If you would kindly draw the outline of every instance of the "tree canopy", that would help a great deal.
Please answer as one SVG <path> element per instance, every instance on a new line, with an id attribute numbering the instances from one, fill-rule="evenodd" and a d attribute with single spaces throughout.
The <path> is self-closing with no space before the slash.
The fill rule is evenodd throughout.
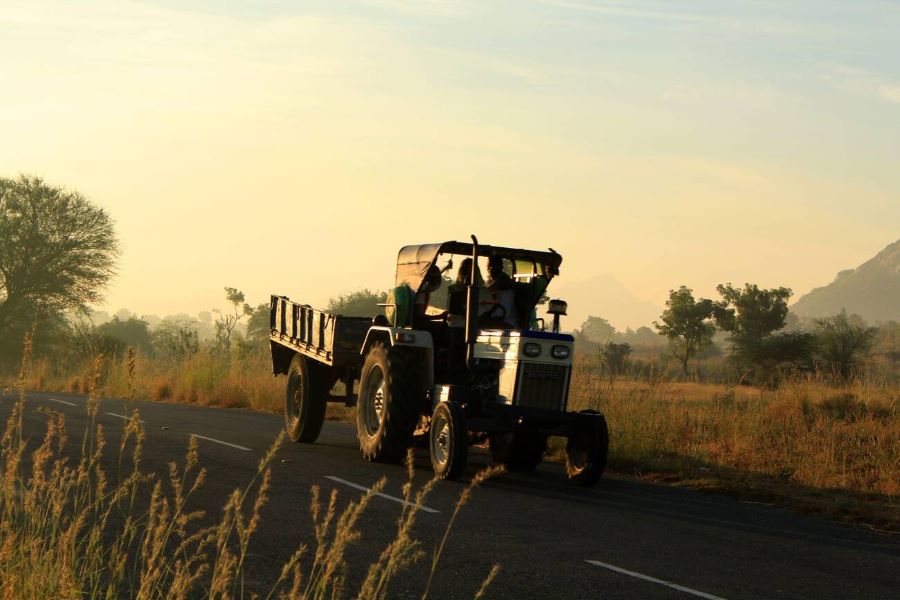
<path id="1" fill-rule="evenodd" d="M 768 384 L 774 384 L 782 367 L 807 368 L 811 351 L 812 337 L 809 333 L 797 332 L 775 334 L 785 327 L 788 310 L 787 303 L 792 291 L 784 287 L 763 289 L 754 284 L 746 283 L 743 288 L 736 288 L 729 284 L 721 284 L 716 287 L 723 299 L 716 311 L 716 321 L 720 328 L 731 333 L 732 348 L 731 357 L 734 363 L 758 380 L 768 380 Z"/>
<path id="2" fill-rule="evenodd" d="M 831 317 L 815 320 L 817 335 L 818 349 L 822 357 L 829 365 L 833 372 L 845 381 L 849 379 L 854 369 L 870 351 L 879 329 L 869 326 L 857 315 L 848 315 L 845 309 L 838 314 Z"/>
<path id="3" fill-rule="evenodd" d="M 102 290 L 113 274 L 119 248 L 112 220 L 108 214 L 79 193 L 48 185 L 41 178 L 22 175 L 16 179 L 0 178 L 0 337 L 27 328 L 42 315 L 53 316 L 68 311 L 86 312 L 88 304 L 100 301 Z"/>
<path id="4" fill-rule="evenodd" d="M 682 286 L 677 290 L 670 290 L 670 294 L 659 322 L 654 323 L 660 334 L 668 337 L 672 344 L 673 354 L 681 362 L 684 375 L 688 374 L 688 362 L 699 350 L 710 344 L 716 329 L 713 318 L 717 310 L 723 308 L 711 300 L 702 298 L 695 300 L 691 289 Z"/>
<path id="5" fill-rule="evenodd" d="M 736 339 L 752 343 L 757 343 L 767 336 L 784 327 L 788 311 L 787 302 L 793 292 L 788 288 L 782 287 L 770 289 L 761 289 L 755 284 L 746 283 L 743 289 L 733 287 L 730 283 L 717 285 L 717 289 L 723 300 L 723 308 L 716 313 L 716 319 L 720 328 L 733 334 Z"/>
<path id="6" fill-rule="evenodd" d="M 601 343 L 608 343 L 616 332 L 615 327 L 608 322 L 605 318 L 591 315 L 585 320 L 580 329 L 576 330 L 576 333 L 588 340 Z"/>
<path id="7" fill-rule="evenodd" d="M 333 314 L 339 314 L 344 316 L 363 317 L 370 317 L 383 312 L 383 308 L 378 306 L 379 303 L 385 303 L 387 300 L 387 292 L 377 292 L 367 289 L 362 289 L 347 294 L 343 294 L 329 300 L 326 310 Z"/>

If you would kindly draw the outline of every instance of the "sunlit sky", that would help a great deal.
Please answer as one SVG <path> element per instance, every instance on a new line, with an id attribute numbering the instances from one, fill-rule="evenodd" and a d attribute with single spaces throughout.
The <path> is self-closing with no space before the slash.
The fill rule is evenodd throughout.
<path id="1" fill-rule="evenodd" d="M 831 281 L 838 270 L 857 266 L 900 235 L 900 3 L 807 1 L 610 2 L 582 0 L 463 2 L 400 0 L 301 2 L 0 0 L 0 177 L 29 173 L 84 194 L 111 212 L 122 241 L 121 264 L 101 309 L 163 315 L 221 307 L 224 285 L 239 287 L 255 305 L 275 291 L 318 306 L 340 291 L 391 286 L 397 249 L 405 244 L 478 236 L 483 243 L 555 249 L 564 255 L 561 283 L 572 285 L 609 273 L 640 299 L 662 306 L 669 289 L 683 284 L 709 296 L 720 281 L 791 287 L 797 296 Z M 614 324 L 638 326 L 622 314 L 608 316 Z M 599 311 L 580 305 L 577 315 Z"/>

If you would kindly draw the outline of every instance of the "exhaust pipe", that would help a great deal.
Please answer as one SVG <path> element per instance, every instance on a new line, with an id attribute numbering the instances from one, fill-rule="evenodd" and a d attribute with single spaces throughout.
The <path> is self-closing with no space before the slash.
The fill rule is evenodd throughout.
<path id="1" fill-rule="evenodd" d="M 465 341 L 467 346 L 466 359 L 466 364 L 469 371 L 473 371 L 475 363 L 474 349 L 479 331 L 478 320 L 478 302 L 479 298 L 478 289 L 476 285 L 476 278 L 478 254 L 478 241 L 475 235 L 470 236 L 473 244 L 472 257 L 472 270 L 470 274 L 467 292 L 466 324 Z"/>

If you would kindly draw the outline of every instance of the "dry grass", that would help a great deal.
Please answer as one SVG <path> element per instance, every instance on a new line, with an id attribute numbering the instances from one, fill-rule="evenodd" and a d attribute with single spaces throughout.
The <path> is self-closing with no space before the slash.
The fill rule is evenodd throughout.
<path id="1" fill-rule="evenodd" d="M 841 518 L 864 522 L 896 531 L 900 526 L 900 392 L 896 389 L 858 384 L 843 388 L 828 387 L 813 381 L 791 382 L 776 390 L 708 384 L 619 381 L 612 384 L 586 361 L 581 361 L 573 374 L 571 405 L 576 409 L 595 408 L 606 414 L 611 433 L 610 466 L 621 471 L 700 486 L 728 490 Z"/>
<path id="2" fill-rule="evenodd" d="M 366 579 L 352 593 L 347 582 L 347 549 L 360 539 L 359 521 L 383 481 L 338 512 L 336 490 L 325 504 L 316 486 L 311 491 L 311 512 L 315 541 L 313 550 L 301 545 L 288 559 L 268 589 L 248 589 L 244 579 L 246 559 L 271 487 L 270 465 L 283 439 L 281 435 L 260 461 L 253 481 L 224 499 L 221 519 L 209 525 L 203 511 L 191 508 L 191 498 L 207 477 L 192 437 L 182 464 L 171 463 L 165 477 L 141 471 L 144 432 L 136 409 L 114 447 L 114 456 L 109 461 L 105 431 L 98 422 L 102 361 L 87 382 L 88 423 L 80 455 L 70 464 L 65 420 L 59 412 L 47 411 L 47 433 L 37 447 L 30 446 L 22 428 L 29 350 L 28 342 L 18 382 L 18 395 L 0 442 L 0 599 L 56 598 L 219 599 L 241 598 L 316 599 L 354 597 L 373 600 L 387 598 L 390 584 L 398 574 L 424 557 L 419 542 L 411 536 L 418 509 L 433 487 L 434 480 L 416 491 L 412 484 L 412 452 L 407 461 L 410 478 L 403 491 L 408 504 L 397 522 L 396 537 L 369 568 Z M 133 377 L 125 386 L 128 398 L 138 392 L 135 361 L 126 359 L 124 367 Z M 493 473 L 484 473 L 463 492 L 456 511 L 464 505 L 474 486 Z M 479 598 L 498 572 L 495 564 L 475 593 Z M 117 464 L 116 472 L 108 473 L 103 464 Z"/>
<path id="3" fill-rule="evenodd" d="M 283 383 L 271 375 L 271 359 L 262 352 L 228 355 L 205 348 L 199 352 L 181 359 L 151 358 L 138 355 L 130 361 L 128 356 L 105 362 L 101 374 L 101 380 L 106 394 L 113 397 L 127 397 L 133 386 L 136 397 L 162 401 L 234 408 L 244 408 L 275 413 L 282 411 Z M 26 385 L 30 390 L 65 391 L 76 393 L 87 393 L 94 362 L 88 361 L 78 365 L 60 365 L 53 360 L 44 359 L 36 361 L 29 373 Z"/>

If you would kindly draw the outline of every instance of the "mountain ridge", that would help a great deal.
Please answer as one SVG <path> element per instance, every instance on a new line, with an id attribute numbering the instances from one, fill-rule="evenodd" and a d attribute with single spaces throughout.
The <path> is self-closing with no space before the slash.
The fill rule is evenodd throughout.
<path id="1" fill-rule="evenodd" d="M 896 321 L 900 320 L 900 238 L 886 247 L 873 257 L 855 268 L 840 271 L 832 282 L 824 286 L 815 288 L 800 298 L 791 307 L 791 311 L 800 316 L 813 318 L 829 316 L 845 310 L 849 313 L 854 313 L 871 322 Z"/>

